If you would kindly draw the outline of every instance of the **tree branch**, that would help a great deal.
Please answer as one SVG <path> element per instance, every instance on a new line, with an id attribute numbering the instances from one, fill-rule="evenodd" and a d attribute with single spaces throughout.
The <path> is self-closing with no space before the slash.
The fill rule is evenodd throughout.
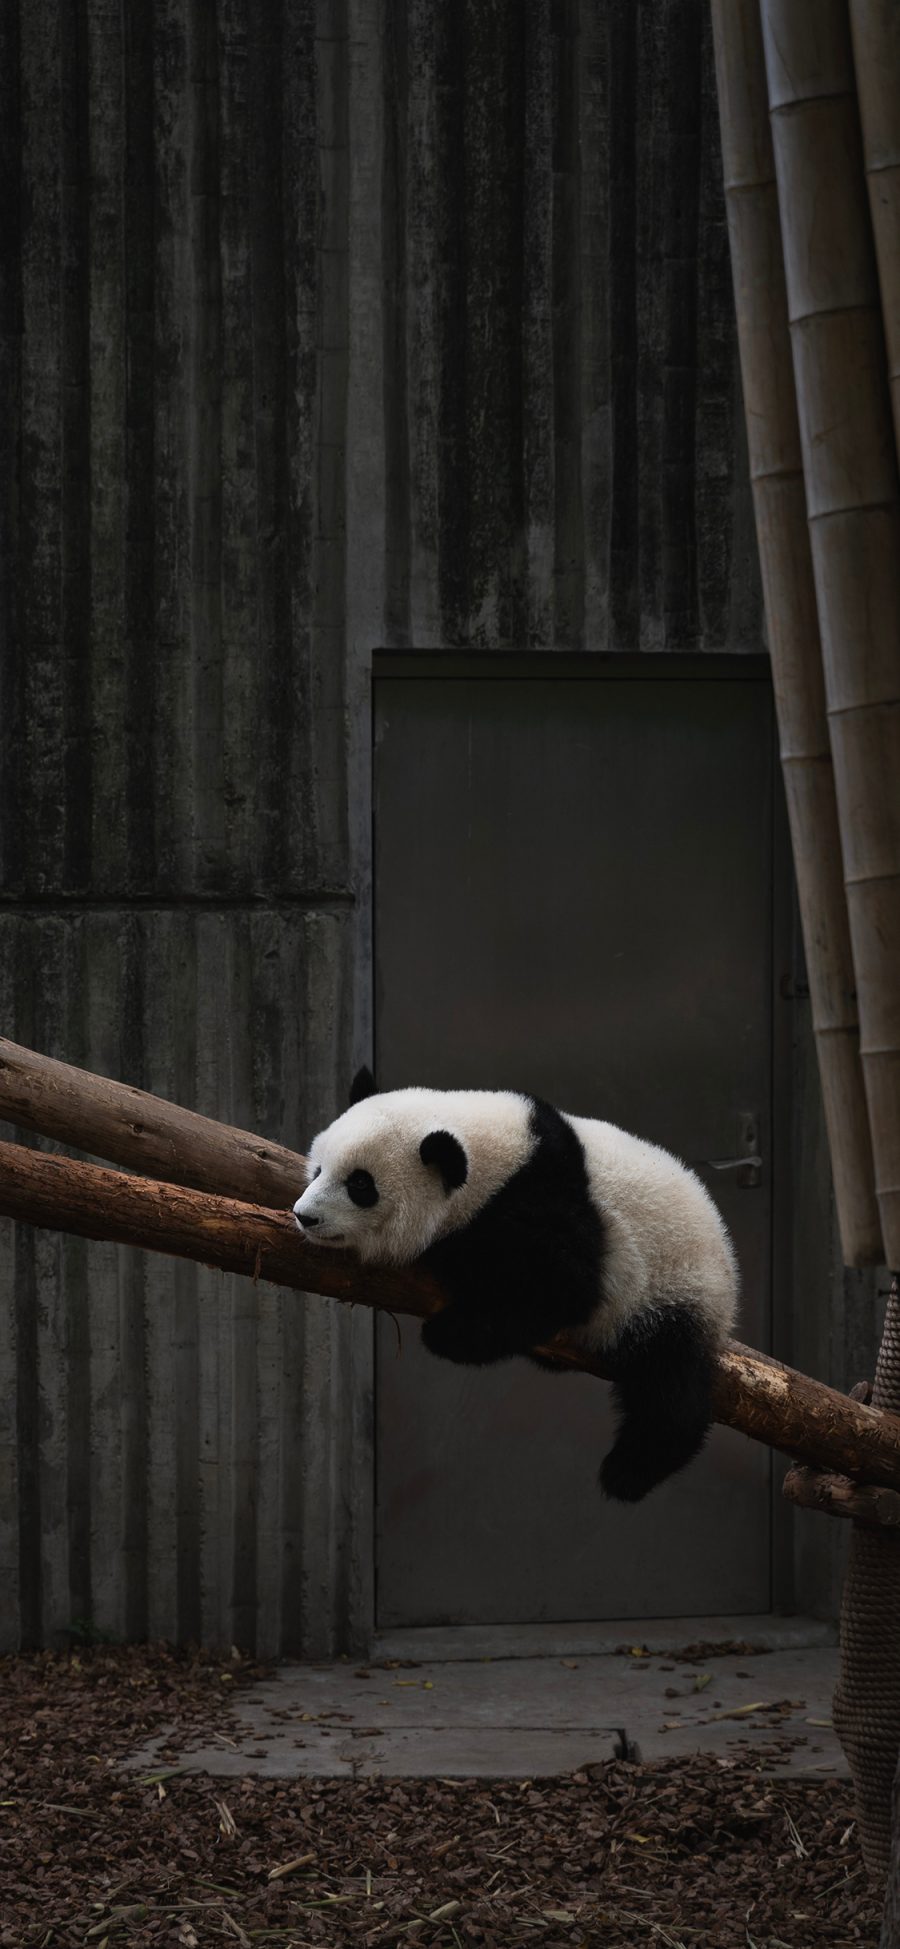
<path id="1" fill-rule="evenodd" d="M 6 1143 L 0 1144 L 0 1215 L 93 1238 L 105 1239 L 168 1253 L 300 1291 L 320 1293 L 341 1300 L 425 1318 L 443 1303 L 439 1287 L 421 1267 L 391 1270 L 362 1267 L 348 1254 L 302 1243 L 291 1215 L 187 1188 L 126 1175 Z M 792 1456 L 860 1479 L 900 1489 L 900 1418 L 872 1409 L 733 1342 L 719 1358 L 714 1397 L 716 1419 Z M 542 1350 L 576 1369 L 609 1379 L 609 1367 L 561 1337 Z"/>
<path id="2" fill-rule="evenodd" d="M 850 1519 L 867 1527 L 900 1528 L 900 1493 L 892 1489 L 876 1486 L 864 1486 L 841 1474 L 819 1470 L 806 1464 L 795 1464 L 788 1472 L 782 1485 L 785 1498 L 799 1506 Z"/>
<path id="3" fill-rule="evenodd" d="M 251 1133 L 205 1117 L 143 1091 L 66 1064 L 0 1037 L 0 1118 L 163 1181 L 231 1195 L 277 1210 L 292 1205 L 306 1183 L 304 1157 Z"/>

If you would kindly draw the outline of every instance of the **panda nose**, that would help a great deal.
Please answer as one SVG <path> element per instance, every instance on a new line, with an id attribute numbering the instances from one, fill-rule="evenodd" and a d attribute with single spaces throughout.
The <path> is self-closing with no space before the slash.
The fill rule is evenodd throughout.
<path id="1" fill-rule="evenodd" d="M 300 1221 L 305 1229 L 310 1229 L 318 1225 L 320 1221 L 319 1217 L 312 1214 L 301 1214 Z"/>

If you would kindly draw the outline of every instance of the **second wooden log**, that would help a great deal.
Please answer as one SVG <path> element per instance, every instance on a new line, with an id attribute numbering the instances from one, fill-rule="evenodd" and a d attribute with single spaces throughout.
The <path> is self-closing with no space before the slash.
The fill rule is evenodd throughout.
<path id="1" fill-rule="evenodd" d="M 783 1484 L 783 1496 L 797 1506 L 853 1520 L 867 1527 L 900 1529 L 900 1492 L 894 1489 L 861 1484 L 842 1474 L 818 1470 L 806 1464 L 796 1464 L 788 1471 Z"/>
<path id="2" fill-rule="evenodd" d="M 0 1037 L 0 1118 L 163 1181 L 231 1195 L 273 1209 L 284 1209 L 294 1203 L 306 1183 L 305 1157 L 257 1135 L 204 1116 L 129 1085 L 85 1071 Z"/>

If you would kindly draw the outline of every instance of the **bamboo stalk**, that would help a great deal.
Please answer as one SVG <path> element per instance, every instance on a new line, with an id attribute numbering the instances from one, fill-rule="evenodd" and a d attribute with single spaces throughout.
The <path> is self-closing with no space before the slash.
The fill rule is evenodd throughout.
<path id="1" fill-rule="evenodd" d="M 887 350 L 896 448 L 900 455 L 900 8 L 895 0 L 850 0 L 850 16 L 869 200 L 876 253 Z"/>
<path id="2" fill-rule="evenodd" d="M 792 0 L 762 0 L 761 10 L 807 504 L 861 1032 L 861 1045 L 883 1238 L 888 1264 L 900 1264 L 900 843 L 900 498 L 876 271 L 864 176 L 846 0 L 818 0 L 815 8 Z"/>
<path id="3" fill-rule="evenodd" d="M 814 9 L 791 0 L 762 0 L 762 18 L 806 492 L 850 925 L 859 1000 L 861 1043 L 883 1236 L 888 1263 L 900 1262 L 900 825 L 896 785 L 900 752 L 900 497 L 877 280 L 865 183 L 846 0 L 818 0 Z M 884 1878 L 890 1853 L 891 1789 L 900 1743 L 900 1536 L 854 1523 L 842 1609 L 840 1678 L 835 1697 L 835 1723 L 854 1776 L 861 1842 L 874 1881 Z M 872 1400 L 892 1412 L 900 1408 L 900 1314 L 890 1301 Z"/>
<path id="4" fill-rule="evenodd" d="M 292 1205 L 307 1181 L 304 1157 L 247 1131 L 212 1120 L 141 1090 L 92 1074 L 0 1037 L 0 1118 L 167 1182 L 227 1193 L 254 1203 L 282 1210 Z"/>
<path id="5" fill-rule="evenodd" d="M 779 217 L 758 0 L 713 0 L 712 12 L 728 223 L 756 526 L 787 805 L 843 1257 L 851 1265 L 880 1263 L 883 1256 L 868 1119 L 859 1050 L 859 1028 L 804 488 Z"/>
<path id="6" fill-rule="evenodd" d="M 291 1215 L 175 1185 L 170 1185 L 0 1142 L 0 1216 L 170 1254 L 286 1287 L 425 1318 L 444 1303 L 440 1288 L 422 1267 L 395 1269 L 363 1267 L 349 1254 L 303 1243 Z M 719 1356 L 714 1395 L 715 1419 L 786 1453 L 885 1487 L 900 1489 L 900 1417 L 879 1412 L 733 1342 Z M 577 1370 L 609 1379 L 609 1366 L 562 1336 L 539 1350 Z"/>

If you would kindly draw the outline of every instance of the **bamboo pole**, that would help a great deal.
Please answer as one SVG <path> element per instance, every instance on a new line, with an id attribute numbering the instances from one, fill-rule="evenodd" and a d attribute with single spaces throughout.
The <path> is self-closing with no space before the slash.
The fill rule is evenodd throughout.
<path id="1" fill-rule="evenodd" d="M 0 1143 L 0 1216 L 173 1255 L 296 1290 L 425 1318 L 445 1303 L 439 1286 L 422 1266 L 388 1269 L 361 1266 L 349 1253 L 308 1245 L 300 1237 L 291 1214 L 48 1154 L 12 1144 Z M 734 1342 L 719 1356 L 714 1389 L 715 1419 L 786 1453 L 884 1487 L 900 1490 L 900 1417 L 884 1414 Z M 610 1379 L 610 1366 L 562 1335 L 538 1350 L 576 1370 Z"/>
<path id="2" fill-rule="evenodd" d="M 760 0 L 809 524 L 861 1028 L 861 1043 L 883 1236 L 888 1263 L 900 1264 L 900 820 L 896 787 L 900 737 L 900 502 L 879 297 L 865 183 L 846 0 Z M 841 1616 L 841 1673 L 835 1697 L 835 1724 L 852 1769 L 863 1852 L 873 1881 L 884 1879 L 891 1850 L 891 1790 L 900 1744 L 900 1536 L 854 1522 Z M 879 1356 L 872 1402 L 891 1411 L 900 1409 L 900 1311 L 892 1298 Z"/>
<path id="3" fill-rule="evenodd" d="M 861 1029 L 862 1053 L 883 1238 L 888 1264 L 900 1264 L 900 796 L 900 500 L 877 279 L 865 183 L 846 0 L 760 0 L 807 506 Z"/>
<path id="4" fill-rule="evenodd" d="M 87 1072 L 0 1037 L 0 1118 L 164 1181 L 230 1194 L 277 1210 L 292 1205 L 307 1181 L 303 1156 L 244 1130 L 205 1117 L 133 1087 Z"/>
<path id="5" fill-rule="evenodd" d="M 850 0 L 850 17 L 866 171 L 887 348 L 896 448 L 900 455 L 900 7 L 895 0 Z"/>
<path id="6" fill-rule="evenodd" d="M 763 208 L 766 161 L 760 129 L 759 24 L 762 30 L 807 511 L 854 968 L 858 985 L 864 1073 L 882 1233 L 888 1258 L 896 1262 L 900 1245 L 900 1024 L 892 964 L 900 936 L 900 826 L 894 808 L 896 706 L 900 691 L 900 510 L 871 240 L 863 186 L 846 0 L 760 0 L 761 24 L 747 0 L 721 5 L 714 0 L 714 21 L 730 57 L 718 70 L 727 171 L 734 181 L 728 208 L 740 312 L 772 275 L 781 294 L 774 216 Z M 900 1644 L 896 1627 L 900 1587 L 900 1538 L 887 1528 L 868 1529 L 855 1519 L 842 1615 L 842 1664 L 834 1717 L 854 1776 L 861 1835 L 870 1873 L 879 1878 L 886 1868 L 890 1828 L 890 1785 L 900 1741 Z M 750 142 L 744 146 L 757 194 L 758 249 L 742 239 L 739 167 L 735 104 L 750 116 Z M 891 1302 L 880 1358 L 875 1403 L 900 1408 L 896 1302 Z M 772 538 L 756 490 L 761 554 Z M 750 343 L 750 372 L 765 379 L 765 347 L 761 364 Z M 748 397 L 748 421 L 752 431 L 760 393 Z"/>
<path id="7" fill-rule="evenodd" d="M 784 781 L 843 1256 L 849 1265 L 881 1263 L 883 1255 L 868 1119 L 859 1050 L 859 1027 L 804 489 L 778 207 L 758 0 L 711 0 L 726 198 L 752 487 Z"/>

